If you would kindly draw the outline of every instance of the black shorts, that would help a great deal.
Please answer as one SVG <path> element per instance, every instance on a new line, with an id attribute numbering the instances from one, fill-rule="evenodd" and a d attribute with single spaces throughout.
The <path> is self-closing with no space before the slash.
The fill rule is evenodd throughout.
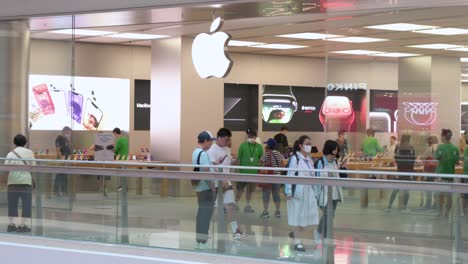
<path id="1" fill-rule="evenodd" d="M 239 191 L 243 190 L 247 187 L 248 188 L 250 188 L 250 190 L 255 190 L 255 185 L 256 185 L 255 183 L 243 182 L 237 182 L 236 185 L 236 189 Z"/>

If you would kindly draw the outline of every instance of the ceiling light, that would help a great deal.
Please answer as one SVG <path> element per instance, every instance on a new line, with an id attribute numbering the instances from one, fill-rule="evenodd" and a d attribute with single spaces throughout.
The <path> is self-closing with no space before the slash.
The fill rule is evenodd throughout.
<path id="1" fill-rule="evenodd" d="M 420 56 L 420 54 L 404 53 L 395 52 L 392 52 L 388 53 L 383 53 L 373 54 L 372 56 L 388 57 L 392 57 L 396 58 L 403 57 Z"/>
<path id="2" fill-rule="evenodd" d="M 293 49 L 306 48 L 307 46 L 296 45 L 284 44 L 263 44 L 265 45 L 252 46 L 256 48 L 271 49 L 280 49 L 284 50 L 289 49 Z"/>
<path id="3" fill-rule="evenodd" d="M 460 48 L 451 49 L 449 50 L 455 51 L 468 52 L 468 47 L 464 47 Z"/>
<path id="4" fill-rule="evenodd" d="M 148 34 L 130 33 L 118 33 L 120 34 L 115 34 L 108 37 L 116 38 L 133 39 L 138 39 L 147 40 L 165 38 L 170 36 L 164 35 L 158 35 Z"/>
<path id="5" fill-rule="evenodd" d="M 386 30 L 399 31 L 410 31 L 423 30 L 436 28 L 438 27 L 426 25 L 422 25 L 406 23 L 394 23 L 392 24 L 386 24 L 370 26 L 365 27 L 365 28 L 376 29 Z"/>
<path id="6" fill-rule="evenodd" d="M 246 47 L 260 45 L 264 45 L 265 43 L 258 42 L 242 41 L 234 40 L 230 40 L 228 44 L 229 46 L 238 47 Z"/>
<path id="7" fill-rule="evenodd" d="M 63 34 L 73 35 L 73 34 L 81 36 L 101 36 L 106 35 L 113 34 L 116 32 L 104 31 L 93 30 L 77 29 L 62 29 L 64 30 L 60 30 L 50 31 L 50 33 Z"/>
<path id="8" fill-rule="evenodd" d="M 437 43 L 439 44 L 429 44 L 415 45 L 407 46 L 413 48 L 430 49 L 440 49 L 444 50 L 447 49 L 451 49 L 464 48 L 464 46 L 449 44 L 443 44 Z"/>
<path id="9" fill-rule="evenodd" d="M 290 38 L 302 39 L 317 40 L 321 40 L 331 38 L 342 37 L 342 36 L 330 34 L 314 33 L 307 33 L 309 32 L 305 33 L 288 34 L 282 35 L 277 35 L 277 37 Z"/>
<path id="10" fill-rule="evenodd" d="M 433 28 L 435 29 L 430 29 L 426 30 L 414 31 L 417 33 L 431 34 L 438 35 L 457 35 L 468 34 L 468 29 L 454 28 Z"/>
<path id="11" fill-rule="evenodd" d="M 461 74 L 462 77 L 468 78 L 468 74 Z"/>
<path id="12" fill-rule="evenodd" d="M 460 62 L 468 62 L 468 57 L 464 57 L 466 58 L 460 58 Z"/>
<path id="13" fill-rule="evenodd" d="M 339 38 L 331 38 L 326 40 L 331 41 L 342 42 L 355 43 L 363 43 L 376 42 L 387 41 L 387 39 L 374 38 L 362 37 L 343 37 Z"/>
<path id="14" fill-rule="evenodd" d="M 368 55 L 372 54 L 383 53 L 378 51 L 362 50 L 344 50 L 342 51 L 334 51 L 329 53 L 333 53 L 342 54 L 359 55 Z"/>

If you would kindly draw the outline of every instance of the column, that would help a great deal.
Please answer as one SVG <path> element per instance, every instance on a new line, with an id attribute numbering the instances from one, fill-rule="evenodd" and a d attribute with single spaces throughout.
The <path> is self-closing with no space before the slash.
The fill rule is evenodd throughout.
<path id="1" fill-rule="evenodd" d="M 9 21 L 7 22 L 0 22 L 0 136 L 0 157 L 5 157 L 7 153 L 11 150 L 13 144 L 12 141 L 14 136 L 19 133 L 24 133 L 27 137 L 28 119 L 28 113 L 27 104 L 28 96 L 27 91 L 29 68 L 29 55 L 30 35 L 28 21 Z"/>

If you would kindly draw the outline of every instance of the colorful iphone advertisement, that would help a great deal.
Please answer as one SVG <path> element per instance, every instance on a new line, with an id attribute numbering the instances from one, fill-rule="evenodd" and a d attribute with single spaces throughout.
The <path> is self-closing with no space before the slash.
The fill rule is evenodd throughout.
<path id="1" fill-rule="evenodd" d="M 125 130 L 129 130 L 129 120 L 130 80 L 126 79 L 86 77 L 74 77 L 72 82 L 72 77 L 68 76 L 44 75 L 30 75 L 29 80 L 29 118 L 31 130 L 60 130 L 65 126 L 70 126 L 73 130 L 94 131 L 107 131 L 117 127 Z"/>
<path id="2" fill-rule="evenodd" d="M 281 127 L 286 125 L 290 131 L 322 132 L 324 130 L 319 118 L 319 114 L 320 108 L 325 97 L 325 88 L 321 87 L 278 86 L 270 85 L 263 86 L 262 104 L 263 131 L 279 131 Z"/>

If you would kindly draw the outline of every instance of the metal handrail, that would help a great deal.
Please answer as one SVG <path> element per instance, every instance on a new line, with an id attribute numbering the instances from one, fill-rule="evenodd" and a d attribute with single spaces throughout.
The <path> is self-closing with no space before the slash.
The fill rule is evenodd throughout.
<path id="1" fill-rule="evenodd" d="M 121 170 L 128 170 L 129 167 L 151 167 L 155 168 L 159 167 L 174 168 L 187 168 L 192 169 L 195 167 L 210 169 L 251 170 L 270 170 L 284 172 L 292 171 L 290 168 L 269 167 L 257 166 L 230 166 L 219 164 L 221 165 L 204 165 L 184 164 L 153 162 L 145 162 L 111 161 L 96 161 L 74 160 L 38 159 L 12 159 L 0 158 L 0 161 L 4 161 L 8 160 L 15 161 L 22 160 L 31 162 L 33 161 L 37 163 L 61 163 L 66 165 L 70 164 L 83 164 L 104 165 L 121 166 Z M 306 172 L 325 172 L 338 173 L 357 174 L 377 176 L 398 176 L 432 178 L 468 179 L 468 175 L 460 174 L 423 173 L 409 172 L 384 171 L 364 170 L 340 170 L 318 169 L 313 168 L 311 169 L 294 169 L 293 171 Z M 49 167 L 57 168 L 62 166 L 54 165 Z M 19 165 L 20 167 L 24 167 L 26 165 Z"/>
<path id="2" fill-rule="evenodd" d="M 168 170 L 155 170 L 125 169 L 125 165 L 135 166 L 135 163 L 121 163 L 124 169 L 70 167 L 58 166 L 30 165 L 0 165 L 0 171 L 8 172 L 11 171 L 26 171 L 45 174 L 55 173 L 82 175 L 92 175 L 121 177 L 140 178 L 172 179 L 185 180 L 191 180 L 228 181 L 263 183 L 292 184 L 319 185 L 336 186 L 363 189 L 397 189 L 462 193 L 468 193 L 468 184 L 440 182 L 389 180 L 362 179 L 344 178 L 314 177 L 289 176 L 279 175 L 250 174 L 232 173 L 200 172 Z M 162 164 L 154 164 L 158 167 Z M 408 174 L 399 173 L 403 175 L 408 176 Z M 116 163 L 109 163 L 114 165 Z"/>

